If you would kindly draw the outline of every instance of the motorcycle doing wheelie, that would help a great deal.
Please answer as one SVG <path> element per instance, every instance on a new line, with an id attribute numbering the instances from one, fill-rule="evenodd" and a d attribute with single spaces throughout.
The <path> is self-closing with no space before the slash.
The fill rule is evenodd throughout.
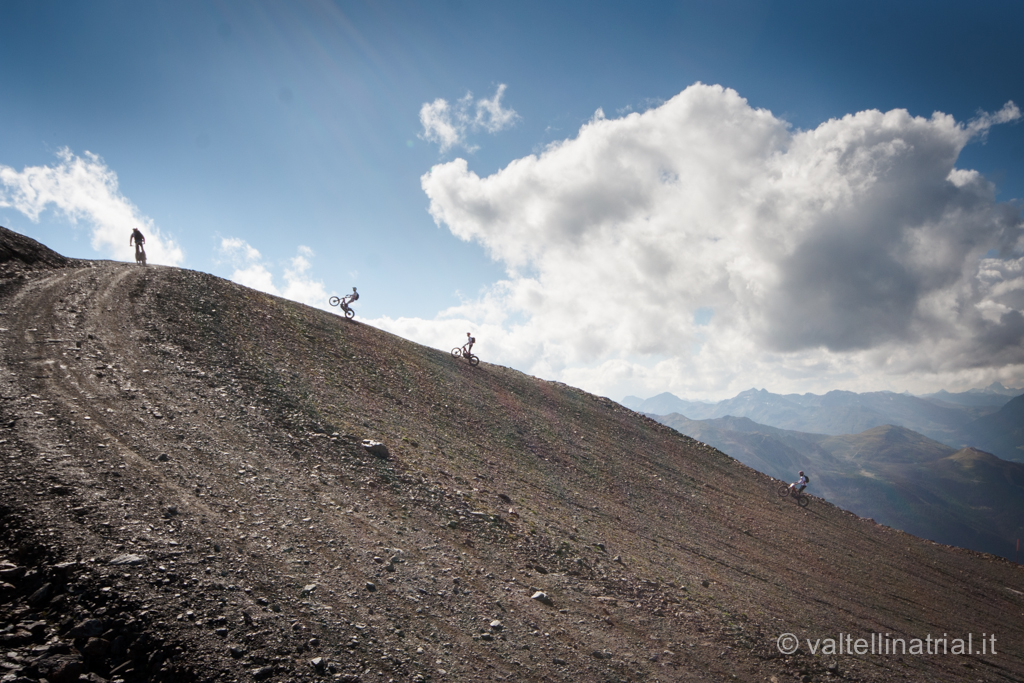
<path id="1" fill-rule="evenodd" d="M 347 319 L 352 319 L 355 314 L 354 310 L 349 307 L 349 304 L 353 302 L 359 298 L 355 288 L 353 288 L 353 294 L 341 297 L 334 296 L 330 298 L 329 302 L 331 306 L 339 306 Z"/>

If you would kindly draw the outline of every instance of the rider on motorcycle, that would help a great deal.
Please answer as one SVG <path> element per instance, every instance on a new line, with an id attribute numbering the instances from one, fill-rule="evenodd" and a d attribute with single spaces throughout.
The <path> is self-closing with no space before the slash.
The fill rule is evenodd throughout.
<path id="1" fill-rule="evenodd" d="M 145 254 L 144 247 L 145 239 L 138 227 L 134 227 L 129 241 L 130 247 L 134 241 L 136 261 L 143 261 L 145 258 Z"/>
<path id="2" fill-rule="evenodd" d="M 354 302 L 359 299 L 359 295 L 354 286 L 353 289 L 353 294 L 341 297 L 340 303 L 340 307 L 345 310 L 347 310 L 350 304 Z"/>
<path id="3" fill-rule="evenodd" d="M 796 495 L 800 493 L 805 489 L 809 482 L 809 478 L 805 474 L 803 471 L 800 471 L 798 481 L 790 485 L 791 492 L 795 491 Z"/>
<path id="4" fill-rule="evenodd" d="M 467 341 L 463 347 L 463 355 L 468 358 L 471 354 L 472 347 L 475 343 L 475 337 L 471 336 L 471 332 L 467 332 Z"/>

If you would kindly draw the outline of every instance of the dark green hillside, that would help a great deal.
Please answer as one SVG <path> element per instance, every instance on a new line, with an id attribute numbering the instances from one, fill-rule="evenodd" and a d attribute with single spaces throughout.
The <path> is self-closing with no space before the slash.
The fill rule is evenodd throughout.
<path id="1" fill-rule="evenodd" d="M 1009 401 L 997 412 L 980 418 L 965 427 L 960 437 L 963 442 L 991 452 L 1006 460 L 1024 463 L 1024 394 Z"/>

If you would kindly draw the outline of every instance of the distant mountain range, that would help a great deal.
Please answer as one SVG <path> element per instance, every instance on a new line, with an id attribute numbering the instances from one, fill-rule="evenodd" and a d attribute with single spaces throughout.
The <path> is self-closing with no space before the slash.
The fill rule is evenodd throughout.
<path id="1" fill-rule="evenodd" d="M 634 410 L 652 415 L 679 414 L 691 420 L 711 420 L 729 417 L 747 418 L 765 426 L 820 435 L 856 434 L 885 425 L 904 427 L 954 449 L 970 447 L 993 453 L 1005 460 L 1024 463 L 1024 395 L 1012 398 L 1022 390 L 1008 389 L 997 382 L 984 389 L 960 393 L 940 392 L 924 396 L 886 392 L 857 393 L 844 391 L 832 391 L 825 394 L 781 395 L 762 390 L 750 389 L 733 398 L 716 403 L 686 401 L 666 392 L 645 400 L 632 396 L 623 399 L 622 404 Z"/>
<path id="2" fill-rule="evenodd" d="M 740 416 L 695 421 L 677 414 L 652 417 L 676 430 L 711 445 L 754 468 L 785 481 L 795 480 L 798 470 L 805 470 L 811 478 L 809 491 L 855 513 L 924 538 L 1012 558 L 1016 539 L 1024 536 L 1024 464 L 1006 461 L 974 448 L 956 449 L 902 427 L 888 425 L 875 427 L 854 435 L 833 436 L 773 428 Z M 1023 396 L 1013 402 L 1024 402 Z"/>

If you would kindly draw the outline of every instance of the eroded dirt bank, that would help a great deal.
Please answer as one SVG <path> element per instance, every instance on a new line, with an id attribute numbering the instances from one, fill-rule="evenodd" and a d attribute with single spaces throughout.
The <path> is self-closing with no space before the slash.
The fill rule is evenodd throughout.
<path id="1" fill-rule="evenodd" d="M 826 680 L 1024 680 L 1024 574 L 1005 560 L 937 545 L 876 525 L 815 499 L 805 511 L 775 497 L 773 480 L 606 399 L 486 363 L 475 368 L 373 328 L 191 271 L 105 262 L 68 261 L 20 243 L 0 253 L 0 512 L 0 664 L 10 680 L 240 680 L 455 681 Z M 779 653 L 775 639 L 786 631 L 809 639 L 887 633 L 909 638 L 997 635 L 996 655 L 811 655 L 806 645 L 789 657 Z M 369 437 L 387 445 L 387 457 L 370 454 L 360 444 Z"/>

